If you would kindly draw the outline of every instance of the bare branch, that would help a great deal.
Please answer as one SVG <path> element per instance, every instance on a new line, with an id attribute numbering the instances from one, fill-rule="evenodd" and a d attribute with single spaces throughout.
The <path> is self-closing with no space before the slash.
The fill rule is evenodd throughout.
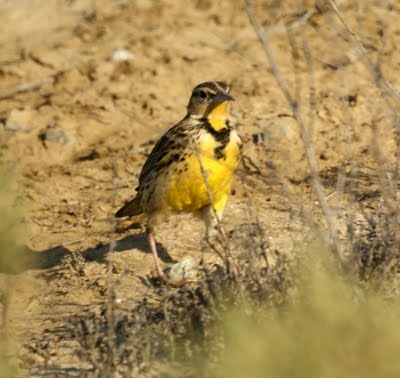
<path id="1" fill-rule="evenodd" d="M 382 83 L 384 88 L 398 101 L 400 101 L 400 94 L 392 85 L 392 84 L 387 81 L 380 67 L 380 65 L 374 62 L 361 42 L 355 33 L 350 26 L 346 21 L 333 0 L 328 0 L 332 8 L 336 14 L 351 36 L 357 47 L 366 59 L 370 68 L 373 72 L 378 83 Z"/>
<path id="2" fill-rule="evenodd" d="M 293 112 L 298 125 L 305 150 L 307 161 L 310 169 L 313 186 L 327 223 L 331 246 L 338 257 L 342 265 L 344 265 L 344 258 L 339 248 L 335 218 L 326 198 L 325 190 L 318 175 L 319 170 L 310 134 L 304 124 L 299 104 L 290 92 L 287 84 L 283 77 L 275 59 L 267 33 L 261 26 L 258 20 L 250 0 L 244 0 L 247 14 L 252 25 L 266 54 L 272 69 L 273 75 Z"/>

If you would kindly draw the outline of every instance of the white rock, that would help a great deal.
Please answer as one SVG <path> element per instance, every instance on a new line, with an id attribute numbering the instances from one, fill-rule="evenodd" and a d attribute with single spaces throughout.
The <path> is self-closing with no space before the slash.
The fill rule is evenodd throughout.
<path id="1" fill-rule="evenodd" d="M 129 51 L 129 50 L 122 48 L 118 48 L 113 52 L 111 56 L 111 60 L 114 62 L 119 62 L 132 60 L 135 58 L 134 54 Z"/>
<path id="2" fill-rule="evenodd" d="M 186 256 L 177 263 L 172 266 L 169 272 L 169 279 L 173 282 L 177 282 L 194 279 L 196 277 L 198 269 L 198 262 L 190 256 Z"/>

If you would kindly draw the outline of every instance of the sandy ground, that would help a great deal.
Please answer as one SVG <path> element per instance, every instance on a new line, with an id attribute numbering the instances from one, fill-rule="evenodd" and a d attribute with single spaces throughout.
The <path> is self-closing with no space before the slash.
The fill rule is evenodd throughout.
<path id="1" fill-rule="evenodd" d="M 224 220 L 234 245 L 246 246 L 245 226 L 259 219 L 272 249 L 295 254 L 313 222 L 324 230 L 325 226 L 310 180 L 310 172 L 299 130 L 291 109 L 278 87 L 265 54 L 248 20 L 243 4 L 238 1 L 88 1 L 4 1 L 0 2 L 0 22 L 4 32 L 0 33 L 0 156 L 16 164 L 20 186 L 18 197 L 24 208 L 25 239 L 19 241 L 36 260 L 32 265 L 21 265 L 17 272 L 0 272 L 1 279 L 8 278 L 13 287 L 8 328 L 15 341 L 20 365 L 30 370 L 47 360 L 50 366 L 65 369 L 75 367 L 74 340 L 64 340 L 62 330 L 68 317 L 87 307 L 96 308 L 107 293 L 106 265 L 111 262 L 117 302 L 124 309 L 155 290 L 146 285 L 145 278 L 155 272 L 141 225 L 129 227 L 129 223 L 115 223 L 112 216 L 116 209 L 133 195 L 140 169 L 157 138 L 184 116 L 191 89 L 201 81 L 218 80 L 232 83 L 232 94 L 236 99 L 233 110 L 236 126 L 244 141 L 244 164 L 240 167 Z M 312 1 L 304 1 L 304 10 L 300 12 L 291 2 L 257 1 L 256 7 L 261 23 L 269 33 L 276 60 L 291 91 L 296 94 L 307 127 L 312 133 L 314 151 L 329 204 L 336 210 L 339 220 L 345 220 L 349 209 L 361 205 L 375 212 L 379 204 L 379 166 L 394 170 L 396 145 L 389 98 L 378 89 L 366 61 L 333 13 L 324 7 L 317 8 Z M 381 63 L 383 71 L 393 86 L 399 88 L 400 41 L 399 4 L 395 1 L 358 1 L 358 8 L 351 2 L 338 2 L 343 14 L 359 35 L 371 57 Z M 185 215 L 171 218 L 159 231 L 158 239 L 163 263 L 166 268 L 184 256 L 214 256 L 202 242 L 204 227 L 198 219 Z M 120 49 L 128 53 L 127 60 L 116 61 L 115 54 Z M 376 145 L 380 149 L 382 161 L 376 163 Z"/>

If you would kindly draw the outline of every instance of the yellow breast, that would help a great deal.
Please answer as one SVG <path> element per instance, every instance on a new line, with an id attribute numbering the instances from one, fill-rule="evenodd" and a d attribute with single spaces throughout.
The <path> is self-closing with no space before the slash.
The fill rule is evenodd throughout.
<path id="1" fill-rule="evenodd" d="M 197 146 L 198 153 L 192 152 L 182 164 L 184 171 L 180 172 L 180 169 L 176 169 L 170 177 L 168 187 L 166 193 L 166 201 L 169 207 L 176 211 L 183 211 L 192 212 L 210 204 L 210 193 L 214 203 L 218 202 L 222 197 L 229 195 L 231 184 L 233 174 L 239 163 L 240 159 L 240 149 L 239 144 L 240 140 L 236 133 L 232 132 L 231 139 L 225 149 L 225 157 L 220 159 L 216 159 L 214 149 L 219 145 L 210 134 L 206 133 L 200 137 Z"/>

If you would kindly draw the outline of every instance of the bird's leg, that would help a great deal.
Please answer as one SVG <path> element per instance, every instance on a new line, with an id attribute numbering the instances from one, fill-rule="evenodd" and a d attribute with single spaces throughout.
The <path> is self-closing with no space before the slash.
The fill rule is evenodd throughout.
<path id="1" fill-rule="evenodd" d="M 157 272 L 161 283 L 165 283 L 167 280 L 164 274 L 160 264 L 160 260 L 157 251 L 156 242 L 154 237 L 156 226 L 161 222 L 162 218 L 162 214 L 158 212 L 154 212 L 149 215 L 147 224 L 146 229 L 146 233 L 149 246 L 151 252 L 153 256 Z"/>
<path id="2" fill-rule="evenodd" d="M 229 240 L 228 236 L 225 231 L 220 222 L 222 218 L 222 214 L 228 199 L 229 189 L 225 194 L 216 201 L 214 203 L 214 209 L 211 204 L 204 209 L 205 213 L 206 227 L 207 225 L 206 240 L 210 246 L 219 256 L 225 263 L 228 269 L 232 271 L 234 274 L 239 271 L 239 268 L 236 260 L 232 257 L 231 252 L 229 246 Z M 214 243 L 216 239 L 222 247 L 222 251 L 219 250 Z"/>
<path id="3" fill-rule="evenodd" d="M 151 232 L 147 232 L 147 238 L 151 252 L 153 256 L 156 267 L 157 272 L 161 282 L 165 282 L 165 277 L 161 267 L 157 251 L 156 244 L 153 234 Z"/>
<path id="4" fill-rule="evenodd" d="M 224 229 L 221 225 L 222 214 L 226 204 L 229 195 L 223 195 L 219 200 L 214 202 L 214 209 L 211 204 L 204 209 L 205 213 L 206 229 L 206 240 L 209 242 L 213 240 L 218 240 L 219 238 L 222 242 L 227 240 L 227 236 Z"/>
<path id="5" fill-rule="evenodd" d="M 216 240 L 217 241 L 221 239 L 221 232 L 223 234 L 224 230 L 223 232 L 222 226 L 220 229 L 219 223 L 221 219 L 221 218 L 216 219 L 215 215 L 210 207 L 207 211 L 206 224 L 206 240 L 209 244 L 213 244 Z M 223 238 L 225 236 L 223 235 L 222 235 Z"/>

